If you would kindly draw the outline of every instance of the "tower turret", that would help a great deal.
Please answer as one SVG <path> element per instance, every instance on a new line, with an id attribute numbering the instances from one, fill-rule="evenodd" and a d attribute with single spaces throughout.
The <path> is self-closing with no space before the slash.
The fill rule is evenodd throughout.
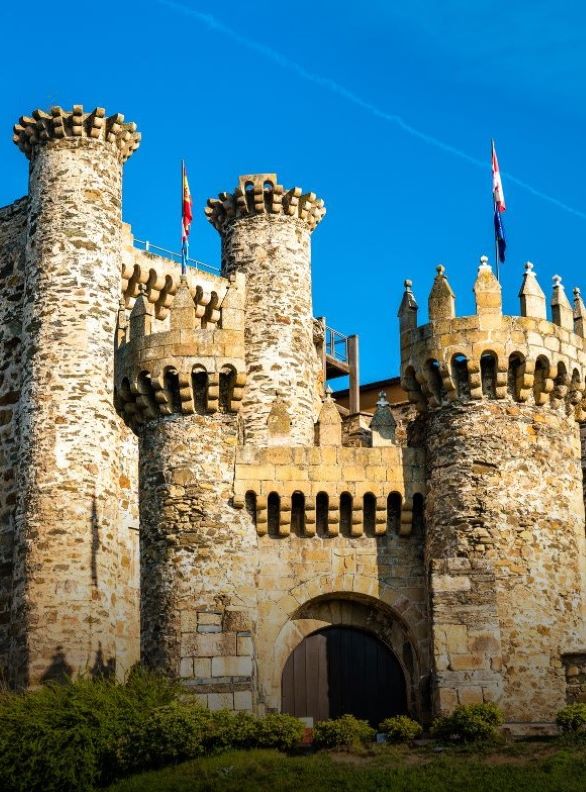
<path id="1" fill-rule="evenodd" d="M 116 607 L 112 599 L 117 577 L 118 490 L 117 419 L 113 405 L 113 347 L 120 286 L 121 214 L 121 165 L 140 144 L 135 125 L 126 123 L 122 115 L 107 116 L 102 107 L 87 113 L 77 104 L 70 112 L 56 106 L 48 113 L 36 109 L 30 117 L 22 117 L 14 128 L 14 141 L 30 161 L 23 323 L 23 369 L 20 402 L 20 461 L 21 495 L 16 520 L 12 666 L 18 683 L 33 684 L 51 677 L 94 671 L 113 671 L 116 666 Z"/>
<path id="2" fill-rule="evenodd" d="M 218 199 L 209 199 L 206 212 L 210 221 L 220 233 L 222 240 L 222 273 L 227 277 L 238 271 L 246 274 L 245 335 L 247 385 L 242 404 L 242 414 L 247 444 L 267 445 L 267 420 L 276 392 L 281 394 L 291 419 L 291 443 L 295 445 L 311 445 L 320 404 L 316 383 L 320 366 L 314 347 L 311 295 L 310 235 L 326 213 L 322 202 L 312 193 L 305 194 L 297 187 L 287 190 L 278 183 L 276 174 L 242 175 L 234 193 L 221 193 Z"/>
<path id="3" fill-rule="evenodd" d="M 155 307 L 160 299 L 160 289 L 146 289 L 138 294 L 130 315 L 129 329 L 117 351 L 115 377 L 118 409 L 139 437 L 139 492 L 141 535 L 141 654 L 144 664 L 182 679 L 209 705 L 248 710 L 252 705 L 253 655 L 252 625 L 255 620 L 256 594 L 253 583 L 256 560 L 256 532 L 248 511 L 234 507 L 234 468 L 239 436 L 238 412 L 245 382 L 243 317 L 244 301 L 244 275 L 236 272 L 228 279 L 191 270 L 183 277 L 175 270 L 166 286 L 165 313 Z M 134 288 L 129 281 L 126 293 L 130 304 Z"/>
<path id="4" fill-rule="evenodd" d="M 498 700 L 514 721 L 550 721 L 565 701 L 564 653 L 584 647 L 583 571 L 586 562 L 579 425 L 584 416 L 583 404 L 586 370 L 584 338 L 572 330 L 580 328 L 581 304 L 575 305 L 576 324 L 559 278 L 555 279 L 552 322 L 545 319 L 545 300 L 531 264 L 527 264 L 521 292 L 521 316 L 502 316 L 501 288 L 483 256 L 474 288 L 477 305 L 476 315 L 452 318 L 441 312 L 433 315 L 429 323 L 402 336 L 402 385 L 426 415 L 427 496 L 425 561 L 429 576 L 434 648 L 436 709 L 444 712 L 459 703 Z"/>

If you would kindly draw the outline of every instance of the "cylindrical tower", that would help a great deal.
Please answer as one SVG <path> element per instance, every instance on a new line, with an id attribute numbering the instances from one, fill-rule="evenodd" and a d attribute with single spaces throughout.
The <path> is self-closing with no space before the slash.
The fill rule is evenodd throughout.
<path id="1" fill-rule="evenodd" d="M 244 384 L 243 335 L 243 276 L 236 275 L 232 281 L 191 272 L 181 279 L 173 272 L 168 324 L 155 318 L 152 294 L 139 294 L 130 314 L 128 333 L 122 331 L 116 358 L 117 406 L 139 436 L 139 485 L 141 538 L 141 653 L 144 664 L 182 679 L 208 706 L 250 709 L 253 703 L 254 675 L 253 625 L 256 619 L 256 531 L 250 513 L 234 504 L 235 462 L 239 431 L 237 414 Z M 200 310 L 202 302 L 214 309 Z"/>
<path id="2" fill-rule="evenodd" d="M 218 199 L 209 199 L 206 214 L 222 237 L 222 270 L 225 277 L 239 270 L 246 275 L 245 333 L 247 385 L 243 398 L 242 409 L 246 443 L 258 446 L 268 445 L 267 420 L 276 396 L 282 400 L 291 421 L 290 440 L 293 445 L 311 445 L 320 404 L 316 387 L 320 364 L 314 347 L 311 296 L 310 235 L 325 214 L 324 204 L 313 193 L 303 194 L 299 187 L 286 191 L 277 182 L 276 173 L 240 176 L 238 188 L 232 194 L 222 193 Z"/>
<path id="3" fill-rule="evenodd" d="M 440 267 L 429 300 L 430 324 L 418 328 L 405 320 L 402 335 L 402 384 L 427 416 L 426 555 L 434 645 L 436 711 L 450 711 L 456 704 L 498 700 L 511 723 L 526 731 L 530 722 L 552 722 L 567 697 L 563 654 L 584 648 L 584 575 L 586 563 L 579 426 L 586 370 L 583 335 L 574 332 L 572 311 L 558 278 L 554 290 L 552 323 L 545 319 L 545 300 L 529 264 L 521 292 L 522 317 L 501 315 L 501 287 L 483 258 L 475 286 L 477 314 L 456 319 L 453 294 Z"/>
<path id="4" fill-rule="evenodd" d="M 114 332 L 121 280 L 121 166 L 140 142 L 134 124 L 126 124 L 122 115 L 107 116 L 101 107 L 88 114 L 78 105 L 68 112 L 54 106 L 48 114 L 38 110 L 15 125 L 14 141 L 30 160 L 22 359 L 24 363 L 19 411 L 21 442 L 21 494 L 17 515 L 12 667 L 18 684 L 35 684 L 47 678 L 86 672 L 109 672 L 115 669 L 115 616 L 117 504 L 117 419 L 113 405 Z"/>

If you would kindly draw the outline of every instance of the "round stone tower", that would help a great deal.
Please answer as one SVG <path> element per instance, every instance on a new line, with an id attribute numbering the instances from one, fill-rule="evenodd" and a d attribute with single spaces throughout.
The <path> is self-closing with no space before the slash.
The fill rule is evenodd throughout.
<path id="1" fill-rule="evenodd" d="M 484 257 L 474 287 L 477 311 L 473 316 L 455 317 L 455 297 L 440 266 L 429 299 L 429 324 L 417 328 L 415 303 L 409 284 L 401 307 L 402 385 L 427 417 L 426 561 L 433 633 L 436 711 L 450 711 L 456 704 L 498 700 L 510 722 L 527 731 L 529 722 L 551 722 L 566 700 L 564 654 L 584 648 L 584 571 L 586 564 L 579 421 L 584 420 L 583 399 L 586 370 L 582 321 L 583 307 L 578 293 L 574 317 L 559 277 L 555 279 L 551 322 L 546 319 L 546 303 L 531 266 L 527 265 L 521 293 L 521 316 L 501 315 L 501 288 Z"/>
<path id="2" fill-rule="evenodd" d="M 108 117 L 102 107 L 87 113 L 77 104 L 70 112 L 54 106 L 49 113 L 38 110 L 15 125 L 14 141 L 30 160 L 25 285 L 22 340 L 23 373 L 20 412 L 22 496 L 17 510 L 12 662 L 17 684 L 35 684 L 47 678 L 86 672 L 109 672 L 115 669 L 115 605 L 117 506 L 117 418 L 113 405 L 113 343 L 120 288 L 121 214 L 121 165 L 140 144 L 135 124 L 128 124 L 120 114 Z"/>
<path id="3" fill-rule="evenodd" d="M 246 443 L 258 446 L 268 445 L 267 420 L 276 398 L 280 399 L 291 421 L 290 442 L 294 445 L 313 445 L 314 425 L 320 405 L 316 385 L 321 362 L 317 358 L 313 337 L 313 320 L 311 296 L 310 234 L 325 215 L 324 203 L 312 193 L 304 194 L 298 186 L 287 191 L 278 183 L 276 174 L 242 175 L 234 192 L 220 194 L 219 199 L 209 199 L 206 211 L 209 219 L 222 236 L 222 272 L 227 277 L 238 271 L 246 274 L 245 337 L 247 385 L 243 398 L 242 409 Z"/>
<path id="4" fill-rule="evenodd" d="M 168 318 L 157 319 L 152 293 L 139 293 L 130 314 L 128 327 L 120 327 L 115 376 L 118 408 L 139 437 L 139 477 L 141 576 L 141 654 L 144 664 L 182 679 L 204 704 L 240 709 L 252 708 L 254 681 L 252 632 L 256 617 L 256 531 L 250 513 L 234 504 L 234 470 L 239 431 L 237 414 L 245 381 L 242 326 L 244 290 L 242 274 L 228 280 L 190 270 L 184 277 L 170 273 Z"/>

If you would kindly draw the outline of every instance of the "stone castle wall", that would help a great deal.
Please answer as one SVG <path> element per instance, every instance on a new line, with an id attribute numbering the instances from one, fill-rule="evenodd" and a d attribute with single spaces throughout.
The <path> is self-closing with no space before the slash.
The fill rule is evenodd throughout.
<path id="1" fill-rule="evenodd" d="M 18 412 L 22 374 L 21 342 L 22 336 L 22 309 L 27 212 L 27 199 L 23 198 L 11 205 L 0 209 L 0 441 L 0 551 L 0 679 L 8 679 L 11 632 L 11 608 L 12 600 L 15 512 L 19 489 L 18 464 L 19 453 Z"/>
<path id="2" fill-rule="evenodd" d="M 457 695 L 465 701 L 500 698 L 507 715 L 514 720 L 546 720 L 565 703 L 566 684 L 561 655 L 583 641 L 584 606 L 582 596 L 585 552 L 584 531 L 584 509 L 581 482 L 579 430 L 574 418 L 538 407 L 496 401 L 454 406 L 431 415 L 428 438 L 427 559 L 452 559 L 458 569 L 436 568 L 432 582 L 432 600 L 441 610 L 443 600 L 458 590 L 465 595 L 472 616 L 467 623 L 451 628 L 454 618 L 444 614 L 445 628 L 436 619 L 437 667 L 443 686 L 455 691 L 464 675 L 467 683 L 456 693 L 445 694 L 443 706 L 458 703 Z"/>
<path id="3" fill-rule="evenodd" d="M 247 709 L 252 707 L 255 676 L 253 665 L 253 628 L 256 622 L 256 591 L 257 542 L 253 524 L 245 511 L 236 509 L 232 504 L 233 482 L 238 431 L 236 415 L 218 412 L 212 415 L 171 415 L 146 424 L 140 432 L 140 488 L 142 583 L 142 654 L 147 664 L 183 678 L 204 703 L 216 708 L 224 706 Z"/>

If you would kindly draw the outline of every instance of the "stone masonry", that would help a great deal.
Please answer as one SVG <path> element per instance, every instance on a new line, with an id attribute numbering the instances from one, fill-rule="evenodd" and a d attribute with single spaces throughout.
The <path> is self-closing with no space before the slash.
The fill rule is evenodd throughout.
<path id="1" fill-rule="evenodd" d="M 577 289 L 572 307 L 556 277 L 548 321 L 546 299 L 529 264 L 520 292 L 521 316 L 502 316 L 500 286 L 483 258 L 475 285 L 477 309 L 473 316 L 456 317 L 454 294 L 440 266 L 429 299 L 429 323 L 419 327 L 413 286 L 408 280 L 399 311 L 402 385 L 410 401 L 392 406 L 381 393 L 374 416 L 343 414 L 324 386 L 323 324 L 314 319 L 311 298 L 311 236 L 326 214 L 323 201 L 297 187 L 284 188 L 273 173 L 240 176 L 236 188 L 209 200 L 205 214 L 221 235 L 221 274 L 189 268 L 134 247 L 132 233 L 120 217 L 122 164 L 139 145 L 139 134 L 122 116 L 75 108 L 35 112 L 15 125 L 14 141 L 30 161 L 29 194 L 0 212 L 0 669 L 11 684 L 22 687 L 60 676 L 126 674 L 136 661 L 181 679 L 187 690 L 208 706 L 267 712 L 281 710 L 284 667 L 308 638 L 335 627 L 373 636 L 395 656 L 403 681 L 407 712 L 426 721 L 462 702 L 498 701 L 512 729 L 548 728 L 564 701 L 584 698 L 586 639 L 584 625 L 586 560 L 583 478 L 586 365 L 584 305 Z"/>

